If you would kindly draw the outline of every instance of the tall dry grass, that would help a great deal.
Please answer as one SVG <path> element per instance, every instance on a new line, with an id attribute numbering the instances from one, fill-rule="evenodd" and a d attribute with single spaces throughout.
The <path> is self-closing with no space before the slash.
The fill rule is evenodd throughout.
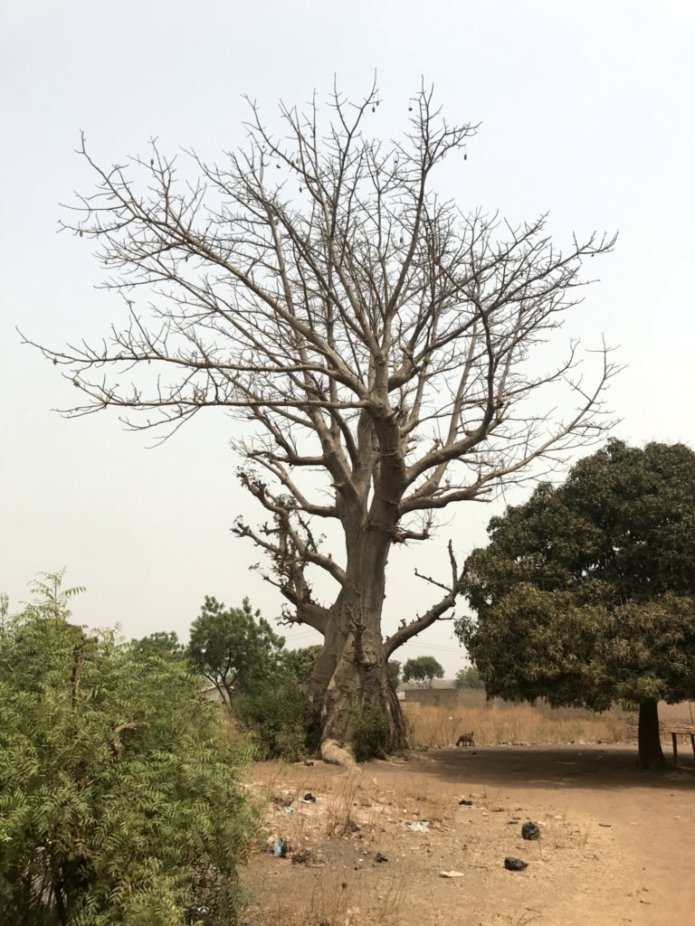
<path id="1" fill-rule="evenodd" d="M 405 703 L 403 707 L 410 729 L 412 745 L 417 746 L 453 746 L 461 734 L 473 731 L 476 745 L 529 744 L 561 744 L 581 741 L 611 743 L 630 741 L 633 735 L 636 716 L 617 708 L 602 714 L 595 714 L 589 711 L 569 708 L 556 709 L 525 704 L 500 706 L 494 702 L 486 707 L 451 707 Z"/>

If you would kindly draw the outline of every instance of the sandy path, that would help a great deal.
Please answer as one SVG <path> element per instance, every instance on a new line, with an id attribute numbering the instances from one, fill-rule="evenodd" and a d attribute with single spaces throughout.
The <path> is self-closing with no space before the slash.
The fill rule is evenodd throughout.
<path id="1" fill-rule="evenodd" d="M 695 923 L 695 774 L 691 771 L 651 775 L 637 771 L 632 749 L 588 746 L 539 749 L 529 747 L 440 750 L 399 763 L 370 762 L 351 785 L 346 774 L 318 763 L 313 768 L 264 766 L 258 768 L 270 788 L 291 798 L 308 789 L 317 795 L 317 805 L 303 805 L 295 798 L 292 816 L 273 806 L 268 821 L 314 855 L 315 865 L 296 865 L 260 852 L 250 861 L 250 882 L 258 903 L 249 920 L 255 926 L 271 921 L 276 926 L 337 926 L 379 923 L 403 926 L 531 926 L 610 926 L 627 923 L 646 926 Z M 516 820 L 534 819 L 542 825 L 542 839 L 534 843 L 522 841 Z M 520 856 L 530 863 L 521 874 L 506 872 L 501 864 L 506 855 Z M 348 806 L 352 823 L 344 836 L 328 838 L 332 822 L 343 817 Z M 406 828 L 408 821 L 430 820 L 427 832 L 415 833 Z M 438 873 L 454 868 L 464 877 L 445 881 Z M 463 795 L 474 800 L 471 808 L 457 805 Z M 388 856 L 388 863 L 374 863 L 377 850 Z"/>

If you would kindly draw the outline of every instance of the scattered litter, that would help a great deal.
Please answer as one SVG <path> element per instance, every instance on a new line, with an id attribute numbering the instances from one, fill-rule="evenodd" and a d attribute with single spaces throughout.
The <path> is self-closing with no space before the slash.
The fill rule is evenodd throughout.
<path id="1" fill-rule="evenodd" d="M 307 792 L 302 799 L 302 803 L 311 804 L 316 803 L 316 798 L 311 792 Z"/>
<path id="2" fill-rule="evenodd" d="M 473 800 L 467 799 L 462 799 L 457 803 L 462 806 L 473 806 L 474 803 Z"/>
<path id="3" fill-rule="evenodd" d="M 388 862 L 388 858 L 382 853 L 381 852 L 377 852 L 375 856 L 374 861 L 377 863 L 383 863 Z"/>
<path id="4" fill-rule="evenodd" d="M 299 852 L 291 854 L 291 860 L 293 864 L 304 864 L 308 862 L 311 857 L 311 853 L 307 851 L 303 852 Z"/>
<path id="5" fill-rule="evenodd" d="M 407 822 L 406 825 L 408 829 L 414 832 L 424 832 L 428 831 L 429 827 L 429 821 L 423 820 L 419 821 L 415 821 Z"/>
<path id="6" fill-rule="evenodd" d="M 504 868 L 509 871 L 522 871 L 528 867 L 528 863 L 527 863 L 520 859 L 512 857 L 506 857 L 504 860 Z"/>
<path id="7" fill-rule="evenodd" d="M 278 837 L 274 843 L 273 850 L 273 854 L 277 857 L 286 857 L 289 848 L 287 840 Z"/>
<path id="8" fill-rule="evenodd" d="M 521 829 L 522 839 L 531 841 L 539 839 L 541 834 L 538 825 L 533 822 L 529 821 L 524 823 Z"/>
<path id="9" fill-rule="evenodd" d="M 457 878 L 464 877 L 464 873 L 456 870 L 451 870 L 447 871 L 441 871 L 439 874 L 440 877 L 449 879 L 453 878 Z"/>
<path id="10" fill-rule="evenodd" d="M 285 806 L 283 807 L 282 808 L 282 812 L 288 815 L 294 814 L 295 810 L 293 807 L 289 806 Z"/>

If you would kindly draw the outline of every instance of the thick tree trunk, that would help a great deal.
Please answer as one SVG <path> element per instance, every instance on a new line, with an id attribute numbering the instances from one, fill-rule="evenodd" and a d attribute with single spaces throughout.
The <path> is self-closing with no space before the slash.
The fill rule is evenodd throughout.
<path id="1" fill-rule="evenodd" d="M 661 744 L 658 715 L 658 706 L 656 701 L 651 700 L 640 703 L 639 708 L 638 731 L 638 761 L 641 768 L 646 769 L 659 769 L 664 767 L 666 763 Z"/>
<path id="2" fill-rule="evenodd" d="M 390 545 L 375 531 L 365 531 L 348 549 L 347 581 L 331 610 L 323 650 L 317 661 L 309 687 L 309 694 L 317 720 L 317 744 L 328 742 L 353 750 L 361 731 L 369 720 L 377 727 L 381 718 L 384 732 L 375 754 L 402 751 L 407 745 L 406 727 L 398 699 L 388 676 L 382 638 L 381 620 L 385 585 L 386 554 Z"/>

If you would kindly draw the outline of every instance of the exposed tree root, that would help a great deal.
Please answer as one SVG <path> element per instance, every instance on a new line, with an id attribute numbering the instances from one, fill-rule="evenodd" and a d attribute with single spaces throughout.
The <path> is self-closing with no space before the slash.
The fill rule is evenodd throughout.
<path id="1" fill-rule="evenodd" d="M 327 739 L 321 743 L 320 752 L 322 760 L 328 763 L 335 764 L 353 771 L 359 771 L 359 767 L 356 762 L 350 750 L 340 746 L 335 740 Z"/>

